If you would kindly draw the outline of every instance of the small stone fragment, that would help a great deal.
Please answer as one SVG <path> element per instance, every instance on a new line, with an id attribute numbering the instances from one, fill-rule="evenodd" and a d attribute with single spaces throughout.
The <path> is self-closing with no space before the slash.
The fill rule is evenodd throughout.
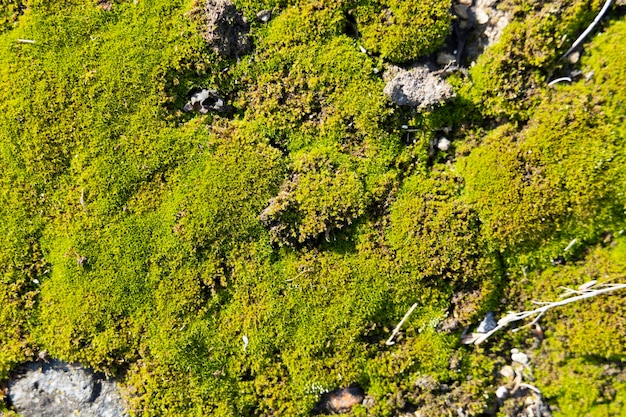
<path id="1" fill-rule="evenodd" d="M 495 392 L 497 398 L 502 400 L 507 398 L 509 395 L 509 391 L 505 386 L 501 386 L 496 390 L 496 394 Z"/>
<path id="2" fill-rule="evenodd" d="M 500 371 L 500 373 L 503 377 L 508 378 L 512 378 L 515 376 L 515 372 L 513 368 L 509 365 L 505 365 Z"/>
<path id="3" fill-rule="evenodd" d="M 428 67 L 419 65 L 407 70 L 397 67 L 391 66 L 385 71 L 384 78 L 387 83 L 384 89 L 384 93 L 396 104 L 417 107 L 418 110 L 426 110 L 446 101 L 455 95 L 450 85 L 438 75 L 431 71 Z"/>
<path id="4" fill-rule="evenodd" d="M 580 52 L 576 51 L 567 56 L 567 61 L 571 64 L 575 64 L 579 61 L 580 57 Z"/>
<path id="5" fill-rule="evenodd" d="M 494 313 L 491 311 L 486 314 L 486 315 L 484 319 L 480 322 L 476 330 L 476 333 L 487 333 L 497 327 L 497 323 L 494 316 Z"/>
<path id="6" fill-rule="evenodd" d="M 190 100 L 183 108 L 184 113 L 194 110 L 203 114 L 209 113 L 211 111 L 224 112 L 226 108 L 224 101 L 215 90 L 201 89 L 191 93 Z"/>
<path id="7" fill-rule="evenodd" d="M 268 23 L 272 16 L 272 10 L 262 10 L 257 13 L 256 18 L 259 21 L 263 23 Z"/>
<path id="8" fill-rule="evenodd" d="M 437 140 L 437 148 L 442 151 L 448 151 L 450 147 L 451 143 L 447 138 L 443 137 Z"/>
<path id="9" fill-rule="evenodd" d="M 487 12 L 482 8 L 476 8 L 474 12 L 475 14 L 477 23 L 483 25 L 483 24 L 487 24 L 489 22 L 490 18 Z"/>
<path id="10" fill-rule="evenodd" d="M 327 393 L 323 394 L 318 404 L 315 408 L 316 412 L 329 413 L 344 413 L 348 411 L 356 405 L 362 403 L 365 397 L 362 389 L 357 384 L 349 387 L 337 389 Z"/>
<path id="11" fill-rule="evenodd" d="M 527 365 L 529 361 L 528 357 L 525 353 L 521 352 L 516 348 L 515 348 L 511 350 L 511 357 L 512 361 L 517 362 L 523 365 Z"/>
<path id="12" fill-rule="evenodd" d="M 105 11 L 111 11 L 113 7 L 113 5 L 111 1 L 105 0 L 99 0 L 97 6 L 101 9 Z"/>

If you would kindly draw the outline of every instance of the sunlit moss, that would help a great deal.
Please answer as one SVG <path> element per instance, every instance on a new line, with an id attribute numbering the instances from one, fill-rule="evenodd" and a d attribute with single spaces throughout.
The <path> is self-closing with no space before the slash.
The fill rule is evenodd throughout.
<path id="1" fill-rule="evenodd" d="M 92 1 L 30 2 L 14 26 L 0 34 L 0 39 L 0 161 L 0 378 L 44 349 L 59 359 L 81 361 L 122 379 L 134 415 L 309 415 L 323 392 L 358 382 L 370 396 L 370 402 L 355 409 L 354 415 L 394 415 L 412 408 L 443 416 L 454 406 L 478 416 L 494 405 L 495 368 L 510 337 L 484 350 L 459 345 L 460 330 L 440 326 L 450 315 L 466 327 L 491 308 L 498 313 L 527 302 L 533 295 L 558 296 L 559 286 L 580 284 L 589 277 L 622 279 L 624 196 L 624 21 L 609 23 L 604 34 L 595 37 L 580 63 L 586 78 L 550 89 L 538 87 L 555 64 L 560 36 L 573 34 L 590 14 L 587 1 L 570 2 L 559 19 L 549 7 L 526 8 L 528 21 L 515 20 L 499 45 L 489 50 L 470 71 L 471 84 L 456 76 L 457 99 L 428 114 L 396 107 L 383 95 L 382 63 L 410 61 L 435 50 L 450 30 L 449 4 L 382 1 L 236 1 L 250 21 L 254 47 L 237 61 L 218 57 L 203 41 L 200 22 L 193 17 L 194 1 L 113 1 L 109 11 Z M 537 383 L 566 416 L 579 404 L 592 415 L 619 415 L 623 373 L 610 375 L 596 366 L 624 360 L 620 297 L 565 308 L 545 317 L 545 350 L 537 364 Z M 216 88 L 229 105 L 224 113 L 203 115 L 180 111 L 194 87 Z M 576 237 L 577 242 L 565 256 L 568 267 L 551 267 L 549 261 Z M 429 142 L 445 131 L 454 146 L 438 153 Z M 388 346 L 385 341 L 411 305 L 417 307 Z M 252 21 L 262 9 L 274 10 L 269 22 Z M 405 132 L 399 125 L 416 122 L 418 132 Z M 616 248 L 588 249 L 599 243 Z M 584 383 L 570 387 L 578 374 Z"/>

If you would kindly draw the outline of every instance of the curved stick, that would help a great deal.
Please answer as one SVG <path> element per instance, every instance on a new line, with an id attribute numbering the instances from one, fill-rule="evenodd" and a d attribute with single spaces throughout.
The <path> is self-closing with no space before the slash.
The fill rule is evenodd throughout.
<path id="1" fill-rule="evenodd" d="M 562 55 L 559 59 L 560 60 L 566 57 L 576 49 L 592 31 L 597 25 L 604 16 L 608 10 L 612 3 L 612 0 L 607 0 L 599 13 L 594 20 L 580 36 L 576 40 L 569 49 L 568 49 L 566 53 Z"/>

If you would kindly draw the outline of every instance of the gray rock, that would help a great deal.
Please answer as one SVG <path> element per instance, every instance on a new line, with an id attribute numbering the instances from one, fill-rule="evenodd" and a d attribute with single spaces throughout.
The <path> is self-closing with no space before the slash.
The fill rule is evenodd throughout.
<path id="1" fill-rule="evenodd" d="M 494 316 L 494 313 L 490 311 L 480 323 L 476 330 L 476 333 L 487 333 L 492 330 L 497 326 L 497 323 Z"/>
<path id="2" fill-rule="evenodd" d="M 428 67 L 424 66 L 417 66 L 407 70 L 394 66 L 390 66 L 384 74 L 384 78 L 387 83 L 384 89 L 384 93 L 396 104 L 416 107 L 419 111 L 429 109 L 455 96 L 450 85 L 438 75 L 430 71 Z"/>
<path id="3" fill-rule="evenodd" d="M 53 417 L 68 416 L 91 417 L 128 417 L 127 413 L 115 383 L 92 371 L 77 364 L 71 364 L 55 360 L 45 363 L 30 363 L 18 370 L 17 376 L 8 382 L 8 398 L 14 409 L 24 417 Z"/>
<path id="4" fill-rule="evenodd" d="M 441 52 L 437 54 L 436 60 L 437 64 L 443 66 L 452 64 L 456 62 L 456 58 L 455 55 L 449 53 L 443 52 Z"/>

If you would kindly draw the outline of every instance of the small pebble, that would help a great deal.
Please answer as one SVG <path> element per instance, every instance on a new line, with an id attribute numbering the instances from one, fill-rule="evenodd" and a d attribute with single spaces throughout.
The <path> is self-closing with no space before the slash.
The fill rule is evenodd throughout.
<path id="1" fill-rule="evenodd" d="M 567 61 L 571 64 L 575 64 L 579 61 L 580 57 L 580 52 L 576 51 L 567 56 Z"/>
<path id="2" fill-rule="evenodd" d="M 511 357 L 512 361 L 517 362 L 521 364 L 526 365 L 528 364 L 529 360 L 528 356 L 524 353 L 519 351 L 519 350 L 515 348 L 511 350 Z"/>
<path id="3" fill-rule="evenodd" d="M 485 24 L 489 22 L 490 18 L 489 16 L 484 9 L 480 8 L 475 9 L 476 20 L 478 24 Z"/>
<path id="4" fill-rule="evenodd" d="M 449 150 L 451 143 L 447 138 L 443 137 L 437 141 L 437 148 L 442 151 L 446 151 Z"/>
<path id="5" fill-rule="evenodd" d="M 509 395 L 509 390 L 504 386 L 500 386 L 496 391 L 496 397 L 502 400 L 507 398 Z"/>
<path id="6" fill-rule="evenodd" d="M 257 20 L 263 23 L 267 23 L 271 19 L 272 13 L 272 11 L 270 10 L 262 10 L 258 12 L 256 16 Z"/>
<path id="7" fill-rule="evenodd" d="M 316 411 L 320 412 L 333 414 L 338 413 L 344 413 L 350 410 L 354 406 L 361 403 L 365 398 L 363 390 L 358 385 L 345 388 L 339 389 L 323 394 L 321 399 L 316 407 Z"/>

